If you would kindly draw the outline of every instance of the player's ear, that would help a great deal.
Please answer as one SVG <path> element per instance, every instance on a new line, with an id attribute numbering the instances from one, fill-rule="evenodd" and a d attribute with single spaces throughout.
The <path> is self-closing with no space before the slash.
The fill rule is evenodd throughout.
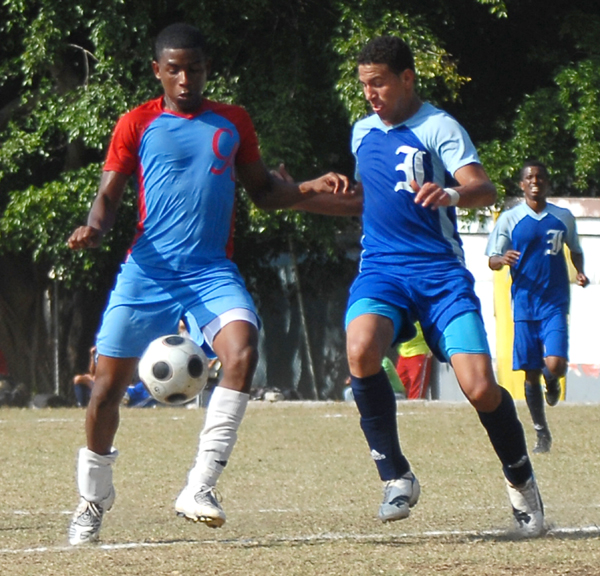
<path id="1" fill-rule="evenodd" d="M 160 74 L 160 70 L 159 63 L 155 60 L 152 61 L 152 66 L 153 72 L 156 78 L 160 80 L 161 78 Z"/>
<path id="2" fill-rule="evenodd" d="M 402 84 L 405 88 L 409 89 L 413 87 L 415 82 L 415 73 L 412 69 L 407 68 L 400 73 L 400 79 Z"/>

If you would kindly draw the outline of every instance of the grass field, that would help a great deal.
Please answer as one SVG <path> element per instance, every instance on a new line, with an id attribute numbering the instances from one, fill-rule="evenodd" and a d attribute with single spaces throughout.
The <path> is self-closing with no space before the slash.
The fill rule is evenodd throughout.
<path id="1" fill-rule="evenodd" d="M 228 520 L 222 529 L 214 530 L 182 520 L 174 515 L 173 504 L 194 456 L 204 410 L 168 409 L 124 409 L 116 444 L 121 454 L 114 471 L 117 499 L 114 509 L 105 517 L 100 545 L 74 548 L 67 545 L 66 529 L 77 500 L 74 481 L 76 451 L 83 443 L 83 411 L 77 409 L 43 410 L 0 409 L 0 573 L 4 576 L 170 575 L 205 574 L 257 576 L 286 575 L 487 575 L 600 575 L 600 406 L 562 404 L 548 411 L 556 442 L 550 454 L 533 457 L 545 504 L 549 533 L 535 540 L 519 540 L 512 532 L 512 521 L 500 467 L 474 412 L 466 403 L 399 402 L 399 421 L 403 446 L 422 485 L 421 500 L 407 520 L 383 526 L 376 517 L 382 489 L 360 430 L 355 406 L 342 403 L 254 403 L 250 404 L 236 448 L 219 486 Z M 531 446 L 535 436 L 524 403 L 518 406 Z"/>

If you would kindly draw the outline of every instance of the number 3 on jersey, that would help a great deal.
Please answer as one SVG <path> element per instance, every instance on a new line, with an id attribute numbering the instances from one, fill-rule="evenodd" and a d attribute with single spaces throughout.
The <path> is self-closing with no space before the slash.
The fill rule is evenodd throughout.
<path id="1" fill-rule="evenodd" d="M 396 156 L 404 155 L 403 159 L 395 168 L 396 172 L 404 175 L 404 178 L 398 181 L 395 187 L 395 191 L 404 190 L 414 194 L 414 190 L 411 188 L 410 184 L 414 179 L 421 187 L 424 182 L 425 178 L 424 161 L 425 151 L 405 145 L 401 145 L 396 151 Z"/>

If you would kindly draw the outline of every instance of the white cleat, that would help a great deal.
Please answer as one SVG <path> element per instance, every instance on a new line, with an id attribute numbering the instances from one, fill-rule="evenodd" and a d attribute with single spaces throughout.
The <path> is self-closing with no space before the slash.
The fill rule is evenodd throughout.
<path id="1" fill-rule="evenodd" d="M 112 487 L 109 496 L 99 503 L 90 502 L 82 498 L 72 518 L 69 528 L 69 543 L 74 546 L 84 544 L 97 542 L 98 540 L 104 513 L 111 509 L 115 499 L 115 492 Z"/>
<path id="2" fill-rule="evenodd" d="M 225 523 L 226 517 L 225 513 L 219 501 L 215 488 L 205 485 L 197 489 L 191 488 L 188 486 L 181 492 L 176 501 L 175 508 L 177 515 L 196 522 L 200 522 L 210 527 L 216 528 L 220 527 Z"/>
<path id="3" fill-rule="evenodd" d="M 413 473 L 409 471 L 400 478 L 386 482 L 384 488 L 384 495 L 382 503 L 379 510 L 379 518 L 384 522 L 394 521 L 406 518 L 410 515 L 410 510 L 418 501 L 420 494 L 420 485 Z"/>
<path id="4" fill-rule="evenodd" d="M 525 483 L 519 486 L 515 486 L 506 481 L 509 498 L 513 509 L 513 513 L 519 533 L 526 537 L 535 537 L 541 535 L 544 530 L 544 507 L 534 475 Z"/>

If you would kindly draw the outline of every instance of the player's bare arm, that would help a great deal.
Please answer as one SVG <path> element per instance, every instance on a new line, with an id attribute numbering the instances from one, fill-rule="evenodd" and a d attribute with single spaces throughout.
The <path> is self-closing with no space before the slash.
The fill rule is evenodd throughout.
<path id="1" fill-rule="evenodd" d="M 577 272 L 575 280 L 578 285 L 582 287 L 586 287 L 590 283 L 589 278 L 585 275 L 584 270 L 584 257 L 582 253 L 571 252 L 571 259 L 574 266 Z"/>
<path id="2" fill-rule="evenodd" d="M 351 188 L 348 193 L 340 194 L 316 194 L 303 199 L 292 207 L 293 209 L 317 214 L 335 216 L 358 216 L 362 214 L 363 204 L 363 191 L 362 184 L 359 183 Z M 293 178 L 287 171 L 284 164 L 281 164 L 277 170 L 272 170 L 271 175 L 277 179 L 287 182 L 294 182 Z"/>
<path id="3" fill-rule="evenodd" d="M 99 189 L 88 215 L 88 220 L 86 225 L 78 227 L 72 234 L 68 240 L 68 244 L 71 249 L 81 249 L 98 247 L 107 231 L 113 226 L 118 208 L 126 186 L 129 176 L 118 172 L 105 171 L 102 175 Z"/>
<path id="4" fill-rule="evenodd" d="M 348 178 L 341 174 L 330 172 L 316 179 L 300 183 L 290 182 L 274 176 L 268 171 L 263 162 L 259 161 L 237 166 L 237 172 L 240 181 L 257 207 L 268 210 L 273 209 L 291 208 L 303 200 L 313 196 L 322 194 L 333 195 L 340 195 L 349 194 L 351 190 Z"/>
<path id="5" fill-rule="evenodd" d="M 518 262 L 520 256 L 520 252 L 513 250 L 508 250 L 502 255 L 494 255 L 489 258 L 489 266 L 491 269 L 496 271 L 501 269 L 505 265 L 512 267 Z"/>
<path id="6" fill-rule="evenodd" d="M 414 181 L 410 185 L 416 193 L 415 203 L 434 209 L 445 206 L 458 206 L 464 208 L 471 208 L 489 206 L 496 201 L 497 193 L 495 187 L 480 164 L 474 163 L 459 168 L 453 176 L 459 185 L 452 188 L 444 188 L 432 182 L 428 182 L 420 186 Z"/>

